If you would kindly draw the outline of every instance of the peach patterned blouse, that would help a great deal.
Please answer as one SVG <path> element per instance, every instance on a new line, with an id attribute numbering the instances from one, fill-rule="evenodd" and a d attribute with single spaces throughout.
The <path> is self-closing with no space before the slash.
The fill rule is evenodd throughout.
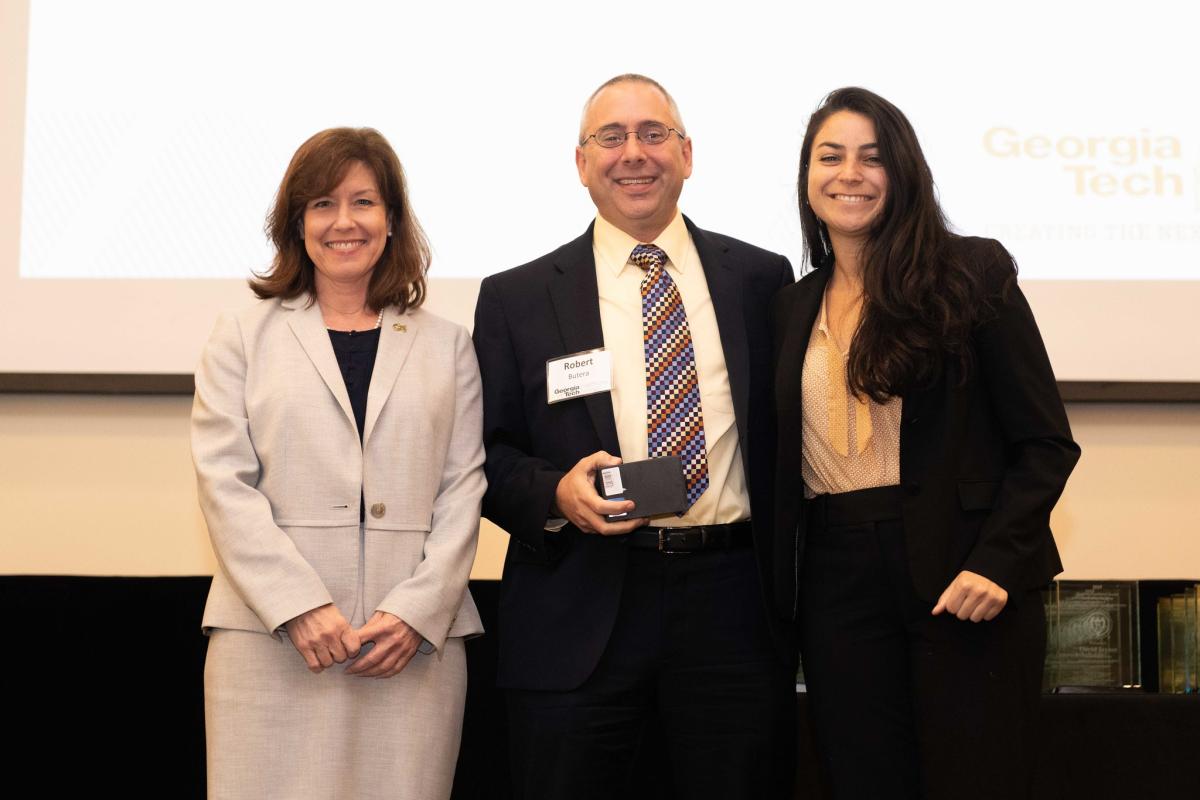
<path id="1" fill-rule="evenodd" d="M 805 354 L 802 381 L 803 411 L 803 450 L 802 473 L 807 499 L 822 494 L 840 493 L 881 486 L 898 485 L 900 480 L 899 452 L 902 399 L 896 396 L 883 404 L 856 397 L 848 391 L 847 376 L 848 353 L 841 353 L 828 328 L 824 297 Z"/>

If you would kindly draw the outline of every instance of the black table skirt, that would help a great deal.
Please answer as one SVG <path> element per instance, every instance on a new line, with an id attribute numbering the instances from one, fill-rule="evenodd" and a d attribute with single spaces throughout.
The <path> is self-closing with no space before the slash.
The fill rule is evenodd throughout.
<path id="1" fill-rule="evenodd" d="M 0 606 L 8 623 L 0 669 L 6 698 L 5 727 L 18 740 L 5 754 L 8 765 L 36 779 L 40 795 L 53 796 L 109 788 L 126 797 L 203 798 L 205 789 L 202 672 L 206 640 L 198 630 L 209 577 L 129 578 L 0 576 Z M 1200 698 L 1149 694 L 1121 695 L 1048 695 L 1043 699 L 1042 750 L 1035 786 L 1036 799 L 1180 800 L 1200 796 Z M 494 684 L 496 637 L 486 636 L 468 643 L 469 685 L 464 733 L 454 797 L 500 800 L 509 796 L 503 705 Z M 797 798 L 823 798 L 802 694 L 797 698 L 799 738 Z M 486 627 L 496 630 L 497 583 L 485 580 L 471 585 Z M 642 764 L 644 797 L 667 797 L 652 763 Z"/>

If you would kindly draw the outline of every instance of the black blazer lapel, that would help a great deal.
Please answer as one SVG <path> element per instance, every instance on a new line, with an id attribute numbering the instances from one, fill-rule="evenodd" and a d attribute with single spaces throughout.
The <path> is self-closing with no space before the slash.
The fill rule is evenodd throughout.
<path id="1" fill-rule="evenodd" d="M 786 328 L 781 331 L 781 340 L 778 348 L 780 355 L 780 366 L 798 372 L 802 366 L 811 335 L 812 328 L 816 320 L 827 283 L 832 270 L 822 269 L 805 276 L 797 285 L 790 303 L 777 309 L 777 313 L 786 318 Z"/>
<path id="2" fill-rule="evenodd" d="M 782 474 L 799 475 L 802 455 L 802 369 L 813 325 L 817 317 L 831 270 L 823 269 L 804 277 L 801 282 L 786 290 L 787 299 L 776 306 L 777 323 L 776 330 L 778 356 L 775 371 L 775 392 L 777 415 L 779 426 L 779 468 Z"/>
<path id="3" fill-rule="evenodd" d="M 742 273 L 728 259 L 728 247 L 698 228 L 685 216 L 685 222 L 701 261 L 717 321 L 730 387 L 744 466 L 749 466 L 749 444 L 748 425 L 750 384 L 748 347 L 744 311 Z"/>
<path id="4" fill-rule="evenodd" d="M 554 273 L 548 283 L 550 293 L 564 350 L 563 355 L 594 349 L 603 346 L 603 332 L 600 317 L 598 291 L 592 243 L 592 225 L 585 234 L 562 248 L 554 256 Z M 584 401 L 598 436 L 606 452 L 620 456 L 620 451 L 610 393 L 597 393 L 585 397 Z"/>

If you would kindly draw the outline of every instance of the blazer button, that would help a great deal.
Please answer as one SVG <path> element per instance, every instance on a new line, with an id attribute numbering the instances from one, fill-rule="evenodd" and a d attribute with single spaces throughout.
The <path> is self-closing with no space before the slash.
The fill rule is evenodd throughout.
<path id="1" fill-rule="evenodd" d="M 370 508 L 370 512 L 372 516 L 378 519 L 384 517 L 386 513 L 386 505 L 383 503 L 375 503 Z"/>

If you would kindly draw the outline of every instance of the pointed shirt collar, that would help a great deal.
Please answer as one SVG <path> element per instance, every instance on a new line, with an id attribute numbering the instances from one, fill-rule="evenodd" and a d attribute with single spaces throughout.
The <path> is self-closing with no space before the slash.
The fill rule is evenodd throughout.
<path id="1" fill-rule="evenodd" d="M 655 244 L 667 254 L 668 267 L 679 273 L 685 260 L 684 256 L 690 237 L 682 213 L 677 210 L 675 215 L 664 231 L 652 242 L 640 242 L 615 226 L 598 214 L 596 218 L 593 234 L 593 247 L 597 257 L 598 267 L 609 269 L 613 275 L 619 275 L 628 266 L 632 269 L 640 269 L 630 264 L 629 258 L 634 248 L 639 244 Z"/>

